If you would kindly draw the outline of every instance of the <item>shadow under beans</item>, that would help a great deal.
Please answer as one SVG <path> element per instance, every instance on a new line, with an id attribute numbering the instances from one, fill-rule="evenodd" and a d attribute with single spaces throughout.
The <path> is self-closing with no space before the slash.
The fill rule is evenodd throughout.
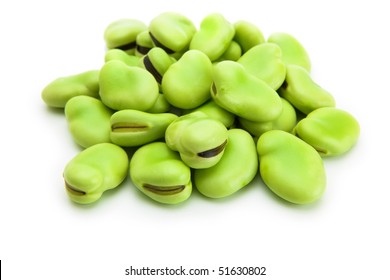
<path id="1" fill-rule="evenodd" d="M 94 209 L 100 207 L 104 204 L 108 203 L 117 196 L 119 192 L 124 191 L 121 189 L 129 187 L 128 184 L 129 184 L 129 180 L 127 177 L 121 184 L 114 188 L 103 192 L 102 196 L 96 201 L 89 204 L 80 204 L 73 201 L 69 199 L 69 201 L 74 207 L 85 210 L 90 209 Z"/>
<path id="2" fill-rule="evenodd" d="M 40 109 L 40 110 L 52 115 L 59 116 L 65 116 L 64 109 L 65 108 L 61 108 L 51 107 L 44 104 L 43 103 Z"/>
<path id="3" fill-rule="evenodd" d="M 274 204 L 276 205 L 280 205 L 287 208 L 296 210 L 297 211 L 311 211 L 315 209 L 319 208 L 322 203 L 322 200 L 320 199 L 317 201 L 313 203 L 307 204 L 296 204 L 288 201 L 282 198 L 277 195 L 270 189 L 267 186 L 261 178 L 259 175 L 260 186 L 263 191 L 262 192 L 266 197 L 276 203 Z"/>
<path id="4" fill-rule="evenodd" d="M 198 199 L 209 202 L 215 204 L 224 204 L 239 200 L 248 195 L 249 195 L 249 193 L 253 191 L 253 189 L 258 187 L 259 181 L 259 176 L 257 175 L 251 182 L 234 193 L 225 197 L 218 198 L 214 198 L 208 197 L 199 192 L 194 183 L 193 188 L 193 193 L 192 195 L 196 197 Z"/>
<path id="5" fill-rule="evenodd" d="M 135 186 L 130 177 L 131 176 L 128 176 L 125 181 L 126 186 L 123 187 L 129 188 L 127 195 L 135 197 L 136 200 L 138 200 L 147 207 L 149 206 L 154 208 L 157 207 L 157 208 L 169 211 L 175 211 L 176 209 L 180 209 L 184 208 L 188 206 L 191 200 L 192 194 L 191 195 L 187 200 L 177 204 L 168 204 L 159 202 L 154 200 L 143 193 Z M 130 197 L 129 200 L 131 199 Z"/>
<path id="6" fill-rule="evenodd" d="M 178 209 L 182 209 L 188 206 L 191 200 L 192 196 L 192 193 L 191 195 L 188 199 L 180 203 L 176 204 L 171 204 L 161 203 L 157 201 L 154 200 L 143 193 L 130 181 L 129 184 L 130 184 L 128 187 L 132 188 L 131 194 L 141 201 L 146 205 L 144 206 L 156 207 L 159 209 L 166 211 L 175 211 Z"/>

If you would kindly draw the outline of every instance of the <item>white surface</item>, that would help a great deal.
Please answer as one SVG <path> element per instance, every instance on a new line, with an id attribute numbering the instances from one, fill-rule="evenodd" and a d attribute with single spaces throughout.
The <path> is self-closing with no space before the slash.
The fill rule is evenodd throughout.
<path id="1" fill-rule="evenodd" d="M 0 5 L 1 136 L 0 255 L 3 279 L 168 279 L 162 276 L 125 277 L 125 269 L 129 267 L 166 267 L 205 268 L 217 270 L 211 277 L 173 277 L 169 279 L 369 279 L 390 279 L 388 267 L 390 244 L 389 217 L 390 211 L 389 194 L 389 90 L 388 83 L 390 58 L 388 6 L 385 1 L 268 1 L 117 1 L 2 1 Z M 243 19 L 256 23 L 266 36 L 275 31 L 289 32 L 300 40 L 311 56 L 313 78 L 334 95 L 338 106 L 354 114 L 361 124 L 361 137 L 356 147 L 344 157 L 325 160 L 328 178 L 327 191 L 319 203 L 309 206 L 293 206 L 275 198 L 258 179 L 232 198 L 222 200 L 208 200 L 195 193 L 189 201 L 177 207 L 158 206 L 143 196 L 127 181 L 118 189 L 105 194 L 102 200 L 93 206 L 83 207 L 70 203 L 63 188 L 62 171 L 64 166 L 78 151 L 69 134 L 61 111 L 48 109 L 40 99 L 41 89 L 54 78 L 101 67 L 104 53 L 103 30 L 111 21 L 124 17 L 140 19 L 147 23 L 162 11 L 178 11 L 189 17 L 198 25 L 202 18 L 212 12 L 219 12 L 232 22 Z M 220 266 L 266 266 L 267 277 L 225 277 L 216 275 Z"/>

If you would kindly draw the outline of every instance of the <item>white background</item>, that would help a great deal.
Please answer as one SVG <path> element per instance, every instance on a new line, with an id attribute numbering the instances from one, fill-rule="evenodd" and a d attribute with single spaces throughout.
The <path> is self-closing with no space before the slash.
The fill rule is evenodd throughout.
<path id="1" fill-rule="evenodd" d="M 0 255 L 3 279 L 277 279 L 390 279 L 389 260 L 390 241 L 389 164 L 389 67 L 390 59 L 389 28 L 389 10 L 386 1 L 373 0 L 369 1 L 219 1 L 215 0 L 189 1 L 26 1 L 1 1 L 0 8 L 0 112 L 1 116 Z M 136 18 L 148 23 L 155 16 L 164 11 L 178 11 L 191 18 L 197 26 L 203 17 L 212 12 L 219 12 L 232 22 L 242 19 L 255 23 L 267 38 L 272 32 L 281 31 L 290 33 L 300 40 L 309 53 L 312 61 L 312 76 L 322 86 L 333 94 L 339 107 L 352 113 L 361 123 L 361 138 L 352 151 L 344 156 L 325 160 L 328 180 L 326 193 L 318 203 L 308 206 L 295 206 L 278 200 L 258 179 L 231 198 L 220 200 L 209 200 L 195 192 L 189 201 L 179 206 L 158 205 L 142 195 L 127 181 L 117 189 L 108 193 L 95 205 L 82 207 L 70 202 L 63 187 L 62 172 L 64 166 L 79 150 L 69 135 L 63 112 L 46 108 L 40 96 L 42 88 L 55 78 L 102 67 L 104 50 L 103 31 L 109 23 L 120 18 Z M 155 268 L 175 267 L 215 269 L 212 277 L 129 277 L 124 271 L 131 266 L 138 268 L 149 266 Z M 224 277 L 216 275 L 220 266 L 266 266 L 267 277 Z"/>

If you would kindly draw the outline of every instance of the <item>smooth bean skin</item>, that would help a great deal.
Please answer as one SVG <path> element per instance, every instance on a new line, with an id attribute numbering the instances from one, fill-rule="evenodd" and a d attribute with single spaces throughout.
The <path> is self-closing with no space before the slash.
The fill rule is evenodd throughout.
<path id="1" fill-rule="evenodd" d="M 101 69 L 99 78 L 100 92 L 99 92 L 101 99 L 105 105 L 115 110 L 133 109 L 145 111 L 151 108 L 157 100 L 159 92 L 159 87 L 153 75 L 146 70 L 139 67 L 129 66 L 120 61 L 114 60 L 105 63 Z"/>
<path id="2" fill-rule="evenodd" d="M 260 167 L 260 174 L 265 184 L 278 196 L 294 204 L 308 204 L 313 203 L 321 198 L 325 190 L 326 184 L 326 175 L 322 160 L 320 156 L 314 148 L 297 137 L 287 132 L 279 130 L 271 130 L 261 135 L 257 143 L 257 149 L 259 157 Z"/>
<path id="3" fill-rule="evenodd" d="M 239 118 L 239 123 L 241 128 L 244 129 L 249 132 L 252 136 L 257 138 L 263 134 L 264 133 L 273 129 L 273 123 L 272 121 L 266 122 L 255 122 L 247 120 L 243 118 Z"/>
<path id="4" fill-rule="evenodd" d="M 250 183 L 254 178 L 258 171 L 258 160 L 255 142 L 249 133 L 241 129 L 230 129 L 228 132 L 228 141 L 223 156 L 217 164 L 207 169 L 196 169 L 194 172 L 194 184 L 201 194 L 211 198 L 220 198 L 229 196 L 235 193 Z"/>
<path id="5" fill-rule="evenodd" d="M 175 63 L 172 64 L 165 73 L 162 79 L 161 87 L 164 95 L 168 102 L 174 106 L 183 109 L 190 109 L 198 107 L 209 99 L 210 99 L 210 87 L 212 83 L 212 63 L 206 55 L 200 51 L 196 50 L 189 50 Z"/>
<path id="6" fill-rule="evenodd" d="M 125 147 L 130 147 L 139 146 L 159 139 L 164 138 L 167 126 L 179 117 L 170 113 L 154 114 L 136 110 L 127 109 L 115 112 L 111 117 L 110 121 L 111 125 L 110 138 L 113 143 Z"/>
<path id="7" fill-rule="evenodd" d="M 226 60 L 236 61 L 240 58 L 242 54 L 242 50 L 240 46 L 237 42 L 233 41 L 231 41 L 228 47 L 222 55 L 216 60 L 213 62 L 218 62 Z"/>
<path id="8" fill-rule="evenodd" d="M 91 96 L 92 97 L 99 98 L 99 70 L 90 70 L 88 71 L 82 72 L 74 75 L 66 76 L 58 78 L 49 83 L 43 90 L 41 94 L 41 98 L 48 106 L 58 108 L 64 108 L 66 103 L 73 97 L 81 95 Z"/>
<path id="9" fill-rule="evenodd" d="M 181 158 L 189 167 L 197 169 L 208 168 L 216 164 L 222 157 L 227 140 L 227 129 L 221 122 L 207 117 L 204 113 L 198 112 L 194 112 L 189 114 L 181 116 L 170 124 L 167 129 L 165 135 L 165 140 L 169 148 L 180 153 Z"/>
<path id="10" fill-rule="evenodd" d="M 311 62 L 308 54 L 306 50 L 300 42 L 296 38 L 291 35 L 287 33 L 280 32 L 276 32 L 271 34 L 268 38 L 267 42 L 277 44 L 281 48 L 282 52 L 282 58 L 283 62 L 287 65 L 291 64 L 300 66 L 304 68 L 310 73 L 311 67 Z"/>
<path id="11" fill-rule="evenodd" d="M 328 156 L 334 156 L 343 154 L 350 150 L 356 143 L 359 137 L 360 131 L 360 127 L 358 121 L 349 113 L 343 110 L 329 107 L 320 108 L 313 111 L 298 123 L 294 129 L 294 134 L 301 139 L 315 148 L 321 156 L 325 157 Z"/>
<path id="12" fill-rule="evenodd" d="M 303 113 L 308 114 L 312 111 L 319 108 L 326 107 L 335 107 L 335 100 L 331 94 L 316 83 L 311 77 L 309 73 L 303 68 L 299 66 L 295 65 L 287 65 L 287 71 L 286 78 L 284 84 L 278 89 L 279 95 L 289 101 L 292 105 Z"/>
<path id="13" fill-rule="evenodd" d="M 136 150 L 130 161 L 130 177 L 135 186 L 143 193 L 155 201 L 166 204 L 177 204 L 183 202 L 189 198 L 192 192 L 191 171 L 189 167 L 181 161 L 179 154 L 173 151 L 163 142 L 154 142 L 145 145 Z"/>
<path id="14" fill-rule="evenodd" d="M 139 61 L 140 59 L 134 55 L 130 55 L 124 51 L 119 49 L 111 49 L 106 52 L 104 60 L 107 62 L 113 60 L 118 60 L 124 62 L 126 65 L 131 66 L 137 66 L 139 65 Z"/>
<path id="15" fill-rule="evenodd" d="M 230 128 L 233 126 L 235 119 L 235 115 L 219 106 L 212 100 L 210 100 L 195 109 L 184 111 L 184 113 L 199 112 L 201 112 L 208 116 L 208 117 L 216 120 L 219 121 L 225 125 L 225 127 Z"/>
<path id="16" fill-rule="evenodd" d="M 244 20 L 240 20 L 234 23 L 235 33 L 233 40 L 236 41 L 240 45 L 243 52 L 244 53 L 251 49 L 253 47 L 260 44 L 265 43 L 265 39 L 262 32 L 261 31 L 257 26 L 250 22 Z"/>
<path id="17" fill-rule="evenodd" d="M 281 97 L 282 105 L 282 112 L 279 117 L 272 121 L 268 122 L 256 122 L 250 121 L 239 117 L 239 122 L 242 128 L 243 128 L 253 135 L 253 136 L 258 137 L 265 132 L 271 130 L 282 130 L 288 132 L 292 132 L 297 122 L 297 117 L 296 112 L 294 108 L 288 101 Z"/>
<path id="18" fill-rule="evenodd" d="M 151 108 L 147 110 L 147 112 L 152 113 L 164 113 L 168 112 L 172 109 L 172 105 L 167 101 L 164 94 L 160 93 L 159 94 L 157 100 Z"/>
<path id="19" fill-rule="evenodd" d="M 163 76 L 168 69 L 175 61 L 172 57 L 169 56 L 163 49 L 156 47 L 155 47 L 149 51 L 140 61 L 140 66 L 149 71 L 155 78 L 159 85 L 160 84 L 161 84 Z"/>
<path id="20" fill-rule="evenodd" d="M 126 177 L 128 173 L 129 160 L 126 152 L 120 147 L 111 143 L 100 143 L 102 144 L 97 144 L 83 150 L 68 162 L 64 169 L 63 175 L 65 182 L 65 189 L 70 199 L 75 202 L 81 204 L 89 204 L 98 200 L 105 191 L 118 187 Z"/>
<path id="21" fill-rule="evenodd" d="M 282 103 L 278 94 L 262 80 L 257 78 L 248 72 L 242 65 L 237 62 L 229 61 L 224 61 L 216 64 L 213 69 L 213 84 L 211 88 L 211 95 L 213 99 L 218 105 L 239 117 L 252 121 L 261 122 L 271 121 L 277 118 L 282 112 Z"/>
<path id="22" fill-rule="evenodd" d="M 139 33 L 136 38 L 136 43 L 135 56 L 140 57 L 141 57 L 147 54 L 154 46 L 154 45 L 149 33 L 149 30 L 145 30 L 145 31 Z"/>
<path id="23" fill-rule="evenodd" d="M 291 133 L 297 123 L 298 119 L 296 111 L 292 104 L 285 99 L 281 98 L 283 109 L 281 115 L 272 122 L 273 126 L 273 129 L 278 130 L 282 130 Z"/>
<path id="24" fill-rule="evenodd" d="M 285 79 L 286 75 L 286 67 L 282 60 L 282 52 L 279 46 L 275 44 L 271 43 L 263 43 L 255 46 L 249 50 L 237 60 L 240 64 L 244 66 L 247 71 L 254 75 L 268 84 L 272 89 L 277 90 L 283 83 Z"/>
<path id="25" fill-rule="evenodd" d="M 104 32 L 104 38 L 106 43 L 107 49 L 120 49 L 130 54 L 135 54 L 136 40 L 138 34 L 148 29 L 147 28 L 146 24 L 141 21 L 134 19 L 123 18 L 115 21 L 109 24 L 106 28 Z"/>
<path id="26" fill-rule="evenodd" d="M 149 26 L 150 35 L 155 46 L 162 48 L 169 54 L 177 52 L 183 52 L 187 50 L 191 40 L 193 36 L 196 31 L 196 28 L 192 21 L 185 16 L 181 14 L 173 12 L 165 12 L 152 19 Z"/>
<path id="27" fill-rule="evenodd" d="M 226 18 L 221 14 L 217 13 L 213 13 L 208 15 L 202 20 L 200 24 L 200 28 L 194 35 L 191 41 L 189 49 L 194 50 L 199 50 L 206 54 L 211 61 L 215 61 L 226 51 L 230 44 L 234 36 L 235 31 L 233 24 L 226 20 Z"/>
<path id="28" fill-rule="evenodd" d="M 85 148 L 101 143 L 111 142 L 110 137 L 110 119 L 113 111 L 107 107 L 98 99 L 87 96 L 76 96 L 68 101 L 65 107 L 65 114 L 69 130 L 75 142 Z"/>

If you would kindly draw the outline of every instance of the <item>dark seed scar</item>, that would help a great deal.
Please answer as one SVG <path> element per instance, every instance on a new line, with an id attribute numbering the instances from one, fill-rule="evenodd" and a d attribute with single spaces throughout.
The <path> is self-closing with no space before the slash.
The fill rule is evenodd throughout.
<path id="1" fill-rule="evenodd" d="M 86 192 L 79 190 L 68 184 L 69 183 L 65 181 L 65 185 L 66 189 L 72 193 L 73 194 L 80 196 L 86 195 Z"/>
<path id="2" fill-rule="evenodd" d="M 222 144 L 212 149 L 208 150 L 198 153 L 198 156 L 201 157 L 205 158 L 209 158 L 213 157 L 217 155 L 223 151 L 227 143 L 227 140 L 225 140 Z"/>
<path id="3" fill-rule="evenodd" d="M 159 84 L 161 84 L 162 80 L 162 76 L 161 75 L 154 66 L 150 60 L 149 56 L 147 54 L 144 58 L 143 62 L 145 66 L 146 70 L 148 70 L 154 77 Z"/>
<path id="4" fill-rule="evenodd" d="M 179 193 L 184 190 L 185 186 L 184 185 L 168 186 L 158 186 L 150 184 L 145 183 L 144 185 L 143 183 L 143 188 L 147 190 L 156 194 L 163 195 L 173 195 Z"/>
<path id="5" fill-rule="evenodd" d="M 134 41 L 135 42 L 131 42 L 127 44 L 121 45 L 114 48 L 119 49 L 125 51 L 132 49 L 136 47 L 136 42 Z"/>
<path id="6" fill-rule="evenodd" d="M 129 132 L 133 132 L 144 131 L 148 129 L 149 128 L 147 125 L 143 124 L 129 123 L 123 122 L 120 122 L 113 124 L 111 127 L 112 132 L 120 132 L 124 133 Z"/>
<path id="7" fill-rule="evenodd" d="M 318 147 L 314 147 L 314 146 L 312 147 L 321 155 L 327 155 L 328 153 L 327 151 Z M 295 133 L 296 137 L 297 137 L 301 139 L 301 138 L 297 132 Z"/>
<path id="8" fill-rule="evenodd" d="M 211 90 L 211 92 L 214 96 L 217 95 L 217 90 L 215 84 L 216 83 L 212 83 Z"/>
<path id="9" fill-rule="evenodd" d="M 140 46 L 142 45 L 137 45 L 136 48 L 138 52 L 144 55 L 146 55 L 151 49 L 150 47 Z"/>
<path id="10" fill-rule="evenodd" d="M 161 48 L 169 54 L 175 53 L 174 52 L 174 51 L 170 49 L 158 41 L 150 31 L 149 33 L 151 38 L 153 42 L 156 46 Z"/>

